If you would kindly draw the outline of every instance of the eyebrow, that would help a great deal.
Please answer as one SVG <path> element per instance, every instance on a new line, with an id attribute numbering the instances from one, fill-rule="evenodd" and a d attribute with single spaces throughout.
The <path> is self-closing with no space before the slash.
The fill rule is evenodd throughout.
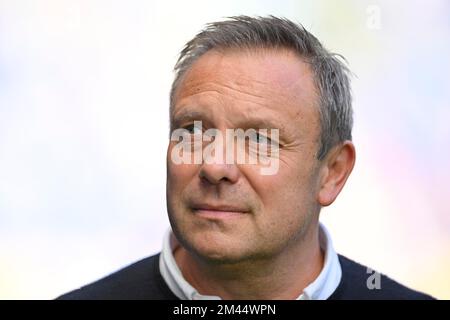
<path id="1" fill-rule="evenodd" d="M 262 118 L 250 118 L 248 119 L 235 121 L 235 128 L 240 128 L 245 130 L 253 128 L 254 129 L 278 129 L 281 136 L 285 130 L 284 126 L 276 123 L 271 120 Z M 181 126 L 183 122 L 193 121 L 196 120 L 207 121 L 208 116 L 205 112 L 193 110 L 185 110 L 173 115 L 171 123 L 172 130 L 173 129 Z"/>
<path id="2" fill-rule="evenodd" d="M 182 124 L 181 123 L 186 121 L 203 120 L 206 116 L 204 112 L 197 111 L 193 110 L 188 110 L 186 111 L 182 111 L 172 116 L 171 117 L 171 127 L 178 127 Z"/>
<path id="3" fill-rule="evenodd" d="M 284 131 L 283 126 L 279 125 L 272 121 L 267 119 L 259 118 L 250 118 L 252 119 L 247 119 L 243 121 L 238 121 L 239 126 L 236 126 L 243 129 L 251 129 L 249 128 L 258 129 L 278 129 L 281 131 L 279 132 Z"/>

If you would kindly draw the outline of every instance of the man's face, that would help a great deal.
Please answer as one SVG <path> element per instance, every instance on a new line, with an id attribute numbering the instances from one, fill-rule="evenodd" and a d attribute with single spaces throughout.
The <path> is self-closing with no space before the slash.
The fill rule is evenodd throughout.
<path id="1" fill-rule="evenodd" d="M 320 130 L 316 91 L 312 72 L 307 64 L 289 50 L 261 50 L 257 52 L 228 51 L 224 52 L 210 51 L 197 60 L 182 80 L 175 96 L 171 119 L 172 128 L 191 128 L 195 120 L 202 121 L 203 129 L 216 128 L 225 134 L 225 129 L 279 129 L 279 168 L 275 175 L 261 175 L 261 164 L 175 164 L 170 157 L 177 141 L 171 141 L 168 146 L 167 163 L 167 199 L 169 216 L 175 235 L 185 248 L 197 256 L 210 261 L 225 262 L 237 262 L 249 259 L 273 257 L 300 240 L 320 210 L 317 201 L 319 164 L 316 158 Z"/>

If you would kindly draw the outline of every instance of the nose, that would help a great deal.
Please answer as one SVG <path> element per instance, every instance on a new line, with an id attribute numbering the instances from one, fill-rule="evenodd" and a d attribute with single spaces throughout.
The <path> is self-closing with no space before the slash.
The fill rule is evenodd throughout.
<path id="1" fill-rule="evenodd" d="M 237 182 L 239 177 L 239 168 L 234 164 L 227 164 L 225 163 L 221 164 L 215 163 L 211 164 L 203 163 L 200 169 L 199 173 L 199 177 L 203 180 L 205 180 L 210 183 L 216 185 L 222 182 L 228 182 L 233 184 Z"/>
<path id="2" fill-rule="evenodd" d="M 227 182 L 233 184 L 239 181 L 240 170 L 236 162 L 236 150 L 237 146 L 231 143 L 230 150 L 227 146 L 229 142 L 224 136 L 223 132 L 221 136 L 214 138 L 223 140 L 214 140 L 214 156 L 209 152 L 205 153 L 199 172 L 200 179 L 214 185 L 220 184 L 222 182 Z M 227 152 L 231 152 L 235 154 L 229 162 Z"/>

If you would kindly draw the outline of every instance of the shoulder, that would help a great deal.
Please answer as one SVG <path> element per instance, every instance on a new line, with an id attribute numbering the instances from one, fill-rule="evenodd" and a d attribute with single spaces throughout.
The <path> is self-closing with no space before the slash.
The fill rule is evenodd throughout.
<path id="1" fill-rule="evenodd" d="M 342 270 L 342 277 L 339 286 L 329 299 L 334 300 L 344 299 L 353 300 L 379 299 L 400 300 L 429 300 L 434 298 L 428 295 L 411 289 L 393 280 L 387 276 L 379 273 L 375 273 L 372 269 L 358 263 L 344 256 L 338 255 Z"/>
<path id="2" fill-rule="evenodd" d="M 71 292 L 65 294 L 57 298 L 59 300 L 112 300 L 118 299 L 122 300 L 131 299 L 177 299 L 167 286 L 159 271 L 159 253 L 141 260 L 130 265 L 93 283 L 89 284 Z"/>

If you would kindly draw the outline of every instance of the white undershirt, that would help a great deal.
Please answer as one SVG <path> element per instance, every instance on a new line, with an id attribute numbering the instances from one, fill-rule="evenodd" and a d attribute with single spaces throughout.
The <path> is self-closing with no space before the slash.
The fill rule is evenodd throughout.
<path id="1" fill-rule="evenodd" d="M 342 272 L 338 257 L 333 247 L 330 235 L 324 225 L 320 223 L 319 228 L 319 241 L 321 249 L 324 250 L 325 255 L 323 268 L 317 278 L 307 286 L 296 300 L 326 300 L 335 291 L 339 284 L 342 276 Z M 169 228 L 164 237 L 163 246 L 159 262 L 160 272 L 171 291 L 179 298 L 183 300 L 221 300 L 220 296 L 214 296 L 202 295 L 184 279 L 183 275 L 176 262 L 173 253 L 179 244 L 172 232 L 173 231 Z"/>

